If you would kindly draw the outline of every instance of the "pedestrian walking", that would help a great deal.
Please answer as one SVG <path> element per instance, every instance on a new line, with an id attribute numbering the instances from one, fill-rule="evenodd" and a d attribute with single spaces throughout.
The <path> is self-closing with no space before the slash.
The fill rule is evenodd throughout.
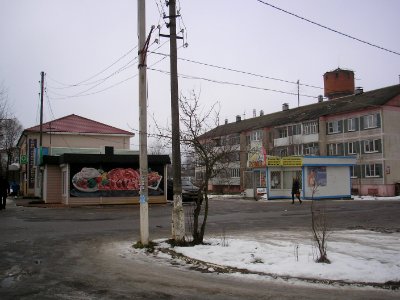
<path id="1" fill-rule="evenodd" d="M 292 189 L 292 204 L 294 204 L 294 201 L 295 195 L 298 199 L 300 204 L 302 204 L 302 202 L 300 198 L 300 186 L 299 179 L 296 177 L 293 178 Z"/>
<path id="2" fill-rule="evenodd" d="M 6 209 L 6 203 L 7 197 L 10 191 L 10 186 L 8 182 L 4 177 L 0 177 L 0 201 L 0 209 Z"/>

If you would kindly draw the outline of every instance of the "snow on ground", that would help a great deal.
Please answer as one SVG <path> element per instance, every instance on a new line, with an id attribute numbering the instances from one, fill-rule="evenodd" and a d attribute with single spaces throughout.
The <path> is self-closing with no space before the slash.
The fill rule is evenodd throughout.
<path id="1" fill-rule="evenodd" d="M 379 233 L 362 230 L 350 231 L 332 232 L 328 239 L 328 245 L 327 254 L 332 264 L 316 263 L 317 250 L 312 241 L 309 233 L 281 232 L 270 232 L 261 237 L 253 239 L 242 237 L 229 237 L 211 238 L 206 240 L 207 245 L 198 245 L 194 247 L 174 247 L 174 251 L 195 259 L 223 266 L 229 266 L 273 275 L 324 280 L 337 280 L 349 282 L 380 283 L 400 280 L 400 233 Z M 162 243 L 163 247 L 168 247 L 167 243 Z"/>

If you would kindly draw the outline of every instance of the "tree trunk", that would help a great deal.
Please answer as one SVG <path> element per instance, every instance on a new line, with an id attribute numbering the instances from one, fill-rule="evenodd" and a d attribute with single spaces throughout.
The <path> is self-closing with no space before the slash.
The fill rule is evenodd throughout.
<path id="1" fill-rule="evenodd" d="M 206 222 L 207 224 L 208 212 L 208 196 L 206 192 L 204 196 L 205 198 L 205 208 L 203 222 L 201 228 L 200 235 L 199 237 L 200 243 L 203 243 L 204 236 L 205 232 Z"/>

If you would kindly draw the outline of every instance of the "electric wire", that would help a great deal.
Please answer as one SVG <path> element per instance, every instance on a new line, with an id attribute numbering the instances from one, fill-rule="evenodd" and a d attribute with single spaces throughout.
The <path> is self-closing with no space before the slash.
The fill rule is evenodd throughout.
<path id="1" fill-rule="evenodd" d="M 66 84 L 56 80 L 48 76 L 50 79 L 64 86 L 64 88 L 75 87 L 80 85 L 94 78 L 103 73 L 112 67 L 128 55 L 138 47 L 138 45 L 136 45 L 136 46 L 132 48 L 127 52 L 120 57 L 115 61 L 104 69 L 97 73 L 84 80 L 81 81 L 75 84 Z"/>
<path id="2" fill-rule="evenodd" d="M 211 64 L 197 61 L 189 59 L 183 58 L 178 58 L 178 60 L 180 60 L 188 62 L 205 66 L 224 70 L 243 74 L 257 77 L 267 79 L 293 84 L 297 85 L 297 82 L 276 78 L 267 76 L 254 73 L 235 69 Z M 323 89 L 322 87 L 301 83 L 299 83 L 299 85 L 312 88 L 319 89 Z M 171 55 L 167 54 L 156 52 L 150 52 L 159 55 L 169 56 Z"/>
<path id="3" fill-rule="evenodd" d="M 382 50 L 389 52 L 393 54 L 400 55 L 400 53 L 395 51 L 393 51 L 383 47 L 355 37 L 350 35 L 331 28 L 329 27 L 313 21 L 304 17 L 298 15 L 271 4 L 265 1 L 261 0 L 255 0 L 258 2 L 267 6 L 269 6 L 280 11 L 312 24 L 325 29 L 333 32 L 346 37 L 357 41 Z"/>
<path id="4" fill-rule="evenodd" d="M 122 67 L 118 70 L 114 72 L 110 75 L 104 78 L 103 78 L 101 82 L 95 85 L 90 88 L 80 92 L 76 94 L 70 95 L 61 94 L 51 90 L 49 90 L 49 92 L 59 97 L 52 97 L 53 100 L 59 100 L 64 99 L 81 97 L 94 95 L 106 91 L 119 85 L 138 76 L 138 74 L 131 76 L 120 81 L 105 88 L 91 93 L 86 93 L 89 91 L 95 88 L 110 78 L 129 68 L 133 66 L 132 61 L 138 60 L 138 56 L 137 56 L 133 59 L 129 62 L 129 63 Z M 170 40 L 166 40 L 166 41 L 155 49 L 159 49 L 165 45 Z M 161 61 L 164 59 L 160 60 Z"/>
<path id="5" fill-rule="evenodd" d="M 229 85 L 242 87 L 254 89 L 274 92 L 291 95 L 298 95 L 297 93 L 287 92 L 281 90 L 271 89 L 260 87 L 253 86 L 244 84 L 225 81 L 215 80 L 203 77 L 200 77 L 182 74 L 178 74 L 178 77 L 189 79 L 201 80 L 219 84 Z M 169 75 L 170 73 L 171 72 L 167 71 L 151 68 L 147 68 L 149 70 Z M 312 98 L 317 98 L 317 96 L 306 95 L 304 94 L 299 94 L 300 96 Z"/>

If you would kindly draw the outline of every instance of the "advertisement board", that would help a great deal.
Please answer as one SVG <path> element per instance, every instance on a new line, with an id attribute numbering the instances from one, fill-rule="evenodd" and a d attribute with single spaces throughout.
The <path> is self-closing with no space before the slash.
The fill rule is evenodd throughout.
<path id="1" fill-rule="evenodd" d="M 73 197 L 113 197 L 138 196 L 141 185 L 139 167 L 131 166 L 110 166 L 71 165 L 70 194 Z M 148 192 L 149 196 L 163 195 L 164 193 L 163 187 L 164 171 L 163 166 L 156 166 L 148 170 Z"/>

